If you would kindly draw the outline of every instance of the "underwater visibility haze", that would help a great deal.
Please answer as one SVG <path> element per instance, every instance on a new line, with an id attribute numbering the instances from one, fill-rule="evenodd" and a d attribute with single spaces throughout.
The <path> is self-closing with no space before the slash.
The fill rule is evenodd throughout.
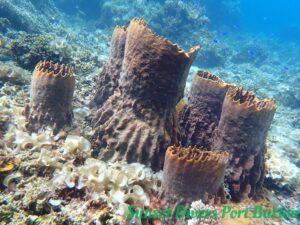
<path id="1" fill-rule="evenodd" d="M 300 2 L 295 0 L 90 0 L 0 0 L 0 224 L 19 225 L 23 224 L 126 225 L 169 225 L 300 224 Z"/>

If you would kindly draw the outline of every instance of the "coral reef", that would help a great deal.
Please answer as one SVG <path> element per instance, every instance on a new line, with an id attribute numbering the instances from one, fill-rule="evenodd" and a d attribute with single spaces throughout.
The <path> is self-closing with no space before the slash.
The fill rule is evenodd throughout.
<path id="1" fill-rule="evenodd" d="M 219 120 L 221 116 L 221 112 L 224 99 L 225 95 L 227 91 L 230 86 L 216 76 L 206 71 L 198 71 L 193 81 L 187 104 L 182 111 L 180 118 L 180 126 L 182 134 L 181 144 L 185 146 L 204 147 L 210 149 L 211 145 L 213 132 L 217 128 Z"/>
<path id="2" fill-rule="evenodd" d="M 0 219 L 15 224 L 35 223 L 46 224 L 52 223 L 57 224 L 71 223 L 86 224 L 90 223 L 121 224 L 127 214 L 128 204 L 135 204 L 142 208 L 146 207 L 149 203 L 149 195 L 158 191 L 161 185 L 162 173 L 154 173 L 144 165 L 136 163 L 132 164 L 120 163 L 109 163 L 91 158 L 92 147 L 90 142 L 84 137 L 76 135 L 76 130 L 72 125 L 69 136 L 63 137 L 60 133 L 54 136 L 50 130 L 45 130 L 39 133 L 28 134 L 25 129 L 25 119 L 22 113 L 21 104 L 16 104 L 16 94 L 9 98 L 3 95 L 0 99 L 0 106 L 4 108 L 0 112 L 8 116 L 9 128 L 3 137 L 4 148 L 0 153 L 0 158 L 7 160 L 4 162 L 13 162 L 8 159 L 15 159 L 17 154 L 20 158 L 21 163 L 17 171 L 13 171 L 5 180 L 5 194 L 0 196 Z M 81 117 L 85 115 L 85 109 L 77 110 L 77 115 L 73 118 L 80 121 L 74 121 L 75 125 L 81 123 Z M 24 92 L 20 99 L 24 101 Z M 14 165 L 20 162 L 14 161 Z M 0 92 L 2 95 L 3 88 Z"/>
<path id="3" fill-rule="evenodd" d="M 15 84 L 22 85 L 30 83 L 30 73 L 27 71 L 21 68 L 10 64 L 6 64 L 2 62 L 0 62 L 0 82 L 4 82 L 2 83 L 9 82 Z"/>
<path id="4" fill-rule="evenodd" d="M 288 39 L 291 33 L 282 40 L 277 40 L 276 32 L 269 35 L 246 33 L 238 14 L 238 4 L 242 1 L 230 0 L 149 0 L 89 0 L 58 0 L 0 0 L 0 219 L 0 224 L 102 224 L 113 225 L 136 224 L 156 224 L 156 222 L 138 219 L 126 220 L 128 205 L 135 205 L 138 209 L 151 210 L 155 199 L 162 210 L 179 203 L 191 205 L 191 210 L 217 210 L 220 216 L 223 208 L 224 193 L 228 198 L 226 204 L 236 210 L 249 209 L 249 218 L 201 218 L 162 221 L 162 224 L 272 224 L 296 224 L 298 219 L 253 219 L 253 205 L 261 205 L 267 208 L 299 209 L 300 175 L 299 138 L 300 134 L 299 73 L 299 46 Z M 41 121 L 42 114 L 33 121 L 37 129 L 39 121 L 46 124 L 30 133 L 26 128 L 30 106 L 24 109 L 30 88 L 30 74 L 39 60 L 51 60 L 73 66 L 76 72 L 76 82 L 70 115 L 74 113 L 71 125 L 55 134 L 47 125 L 54 126 L 50 121 Z M 193 53 L 185 53 L 170 42 L 153 34 L 141 21 L 132 22 L 127 28 L 117 27 L 110 42 L 113 25 L 126 24 L 135 16 L 147 19 L 154 31 L 185 48 L 200 43 L 203 47 L 195 60 Z M 188 69 L 192 60 L 202 68 L 210 68 L 211 73 L 200 71 L 192 83 L 197 67 L 192 68 L 186 80 Z M 217 154 L 226 156 L 228 169 L 221 168 L 215 162 Z M 271 100 L 258 100 L 273 96 L 278 102 L 275 118 L 268 132 L 275 108 Z M 176 147 L 180 153 L 172 155 L 168 145 L 181 143 L 184 147 Z M 245 92 L 226 83 L 233 82 L 255 92 Z M 160 170 L 166 158 L 164 172 L 154 173 L 148 166 Z M 264 18 L 264 23 L 271 22 L 270 18 Z M 257 199 L 261 193 L 265 199 Z M 57 99 L 64 101 L 61 94 Z M 118 160 L 134 162 L 129 164 Z M 262 183 L 265 190 L 260 192 Z M 98 153 L 102 159 L 96 159 Z M 215 175 L 220 175 L 214 182 Z M 72 103 L 64 105 L 65 109 Z M 295 35 L 289 39 L 297 39 Z"/>
<path id="5" fill-rule="evenodd" d="M 27 129 L 31 131 L 36 131 L 48 125 L 52 126 L 55 134 L 64 126 L 71 123 L 73 115 L 72 108 L 72 100 L 75 83 L 75 77 L 72 67 L 64 65 L 55 64 L 51 61 L 44 61 L 39 63 L 38 63 L 33 73 L 31 85 L 30 104 L 25 107 L 25 115 L 27 119 Z"/>
<path id="6" fill-rule="evenodd" d="M 102 71 L 97 77 L 98 77 L 95 96 L 89 105 L 94 106 L 101 107 L 104 102 L 111 96 L 116 88 L 119 84 L 118 82 L 122 68 L 122 63 L 123 63 L 125 47 L 126 37 L 126 29 L 122 27 L 116 27 L 113 34 L 111 44 L 111 51 L 109 60 L 104 67 Z"/>
<path id="7" fill-rule="evenodd" d="M 59 19 L 60 15 L 54 4 L 52 0 L 39 1 L 35 0 L 24 1 L 14 0 L 9 1 L 5 0 L 0 0 L 0 15 L 5 18 L 9 20 L 10 24 L 15 28 L 19 30 L 23 30 L 29 32 L 35 32 L 39 33 L 43 31 L 50 31 L 53 27 L 49 21 L 54 21 Z M 43 6 L 47 5 L 47 7 Z"/>
<path id="8" fill-rule="evenodd" d="M 220 152 L 206 151 L 202 149 L 196 149 L 171 146 L 167 150 L 163 172 L 162 195 L 164 200 L 170 205 L 174 204 L 174 202 L 178 204 L 188 204 L 199 199 L 200 199 L 204 202 L 208 202 L 211 198 L 215 198 L 211 200 L 220 203 L 226 201 L 225 195 L 221 193 L 222 191 L 222 185 L 224 181 L 225 171 L 229 161 L 229 154 L 226 152 Z"/>
<path id="9" fill-rule="evenodd" d="M 250 45 L 245 46 L 236 53 L 236 54 L 232 56 L 232 60 L 233 62 L 238 64 L 245 63 L 252 63 L 259 66 L 260 64 L 261 66 L 266 59 L 267 59 L 268 55 L 266 51 L 262 46 L 255 44 L 248 44 Z"/>
<path id="10" fill-rule="evenodd" d="M 149 166 L 154 170 L 160 170 L 163 164 L 165 149 L 171 144 L 176 144 L 178 132 L 176 120 L 176 112 L 175 107 L 178 101 L 183 97 L 185 84 L 189 69 L 198 51 L 199 47 L 192 48 L 188 54 L 167 40 L 157 36 L 150 30 L 143 20 L 137 19 L 133 19 L 126 30 L 126 43 L 122 67 L 122 71 L 119 81 L 119 86 L 114 93 L 95 114 L 92 122 L 94 127 L 97 129 L 96 136 L 101 158 L 115 160 L 126 160 L 129 162 L 140 162 Z"/>
<path id="11" fill-rule="evenodd" d="M 205 14 L 205 7 L 201 5 L 196 6 L 190 2 L 174 0 L 158 1 L 144 1 L 115 0 L 111 1 L 102 1 L 101 8 L 102 13 L 99 19 L 100 26 L 106 25 L 113 26 L 120 24 L 124 24 L 131 20 L 131 18 L 136 17 L 146 18 L 153 30 L 161 35 L 166 37 L 177 43 L 179 43 L 185 48 L 199 43 L 199 37 L 203 37 L 205 33 L 210 33 L 205 28 L 209 21 L 208 17 Z M 181 32 L 177 32 L 179 28 Z"/>
<path id="12" fill-rule="evenodd" d="M 6 18 L 4 18 L 0 17 L 0 32 L 1 32 L 5 33 L 7 30 L 11 25 L 10 21 Z"/>
<path id="13" fill-rule="evenodd" d="M 214 139 L 211 149 L 220 151 L 227 150 L 232 154 L 231 165 L 231 176 L 229 181 L 232 199 L 237 200 L 252 196 L 256 196 L 262 185 L 265 174 L 265 167 L 264 162 L 266 150 L 265 144 L 268 130 L 273 119 L 276 108 L 276 104 L 274 100 L 265 99 L 261 100 L 257 99 L 254 93 L 235 87 L 230 87 L 225 97 L 222 109 L 222 112 L 218 127 L 214 135 Z"/>
<path id="14" fill-rule="evenodd" d="M 52 60 L 58 62 L 65 63 L 69 63 L 69 55 L 65 54 L 63 58 L 59 53 L 55 47 L 53 43 L 53 37 L 46 35 L 36 35 L 24 34 L 19 37 L 19 39 L 12 41 L 8 47 L 9 53 L 16 62 L 20 66 L 26 69 L 33 69 L 38 62 L 42 60 Z"/>

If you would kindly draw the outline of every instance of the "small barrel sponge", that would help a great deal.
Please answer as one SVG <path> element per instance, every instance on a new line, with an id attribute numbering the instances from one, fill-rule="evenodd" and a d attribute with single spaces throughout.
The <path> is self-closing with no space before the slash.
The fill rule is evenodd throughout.
<path id="1" fill-rule="evenodd" d="M 272 99 L 258 100 L 253 92 L 246 91 L 238 87 L 231 87 L 228 91 L 225 97 L 222 109 L 222 113 L 218 127 L 214 135 L 214 139 L 212 149 L 221 151 L 224 150 L 229 151 L 233 157 L 230 164 L 231 170 L 231 176 L 229 180 L 229 183 L 231 195 L 234 200 L 238 200 L 249 197 L 255 197 L 259 188 L 261 187 L 264 177 L 264 158 L 266 150 L 265 144 L 267 133 L 273 119 L 276 108 L 276 102 Z"/>
<path id="2" fill-rule="evenodd" d="M 75 83 L 75 77 L 73 68 L 71 66 L 55 64 L 51 61 L 44 61 L 37 64 L 33 73 L 31 84 L 30 100 L 30 104 L 25 107 L 25 114 L 27 121 L 27 129 L 32 132 L 36 132 L 40 129 L 46 126 L 51 126 L 56 134 L 62 127 L 71 123 L 73 115 L 72 110 L 72 101 Z"/>
<path id="3" fill-rule="evenodd" d="M 162 190 L 165 200 L 171 202 L 175 199 L 185 199 L 189 203 L 200 199 L 206 202 L 211 196 L 216 196 L 224 181 L 225 171 L 229 161 L 229 152 L 204 151 L 203 149 L 190 148 L 171 146 L 166 150 L 165 162 L 163 172 L 163 177 Z"/>
<path id="4" fill-rule="evenodd" d="M 92 122 L 96 132 L 96 139 L 100 152 L 100 158 L 113 161 L 115 160 L 131 162 L 139 162 L 149 166 L 156 171 L 162 169 L 166 149 L 169 145 L 178 143 L 178 136 L 179 134 L 176 113 L 176 104 L 183 97 L 185 84 L 189 69 L 198 51 L 199 47 L 192 48 L 187 54 L 176 45 L 163 38 L 156 36 L 150 29 L 142 19 L 133 19 L 130 23 L 126 30 L 126 40 L 124 56 L 119 80 L 119 84 L 114 93 L 98 110 L 95 114 Z"/>
<path id="5" fill-rule="evenodd" d="M 111 42 L 111 49 L 110 56 L 108 61 L 101 72 L 97 77 L 96 92 L 90 104 L 91 108 L 97 107 L 101 107 L 106 100 L 111 96 L 118 85 L 118 81 L 120 76 L 124 55 L 126 39 L 126 28 L 118 26 L 114 30 Z"/>
<path id="6" fill-rule="evenodd" d="M 230 86 L 222 80 L 216 76 L 206 71 L 198 71 L 192 83 L 191 91 L 188 98 L 188 102 L 182 111 L 180 115 L 180 126 L 182 134 L 182 138 L 181 143 L 184 146 L 202 147 L 210 149 L 211 145 L 213 131 L 215 130 L 218 124 L 220 117 L 222 109 L 223 101 L 227 91 Z"/>

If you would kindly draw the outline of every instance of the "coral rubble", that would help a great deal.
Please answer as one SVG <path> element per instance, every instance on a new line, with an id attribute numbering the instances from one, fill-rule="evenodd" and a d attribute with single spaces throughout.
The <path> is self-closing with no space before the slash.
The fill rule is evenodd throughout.
<path id="1" fill-rule="evenodd" d="M 194 47 L 187 54 L 176 45 L 163 38 L 156 36 L 148 27 L 143 20 L 137 19 L 133 19 L 126 30 L 126 42 L 123 63 L 118 86 L 113 94 L 96 113 L 93 120 L 93 126 L 97 129 L 96 136 L 101 158 L 115 160 L 126 160 L 129 162 L 140 162 L 145 164 L 156 170 L 162 169 L 165 150 L 169 145 L 178 143 L 178 131 L 176 119 L 176 104 L 183 97 L 185 84 L 189 69 L 198 51 L 199 47 Z"/>
<path id="2" fill-rule="evenodd" d="M 30 104 L 25 107 L 25 115 L 27 119 L 27 129 L 31 131 L 36 131 L 48 125 L 52 126 L 54 133 L 58 132 L 63 126 L 71 123 L 73 115 L 72 108 L 72 100 L 75 82 L 75 78 L 73 68 L 65 64 L 60 65 L 57 63 L 55 64 L 51 61 L 44 61 L 39 63 L 38 63 L 33 73 L 31 85 L 30 100 Z"/>
<path id="3" fill-rule="evenodd" d="M 256 196 L 263 183 L 265 172 L 265 167 L 264 162 L 266 150 L 265 144 L 268 130 L 271 124 L 276 108 L 276 102 L 272 99 L 267 99 L 259 100 L 253 92 L 246 91 L 240 88 L 234 87 L 230 87 L 225 97 L 222 109 L 222 112 L 218 127 L 215 133 L 212 148 L 213 150 L 228 151 L 232 154 L 231 165 L 231 175 L 229 179 L 229 182 L 232 198 L 236 200 L 244 198 Z"/>
<path id="4" fill-rule="evenodd" d="M 212 200 L 220 203 L 225 201 L 225 195 L 216 197 L 218 192 L 222 190 L 222 185 L 224 181 L 225 171 L 229 161 L 229 154 L 225 152 L 206 151 L 202 149 L 188 148 L 172 146 L 167 149 L 163 173 L 162 193 L 163 199 L 171 205 L 173 201 L 186 204 L 200 199 L 206 203 L 210 198 L 216 198 Z"/>
<path id="5" fill-rule="evenodd" d="M 217 128 L 220 117 L 224 98 L 227 91 L 230 85 L 226 84 L 226 83 L 216 76 L 208 72 L 204 71 L 198 71 L 193 81 L 192 86 L 186 107 L 183 110 L 180 116 L 180 122 L 181 132 L 183 133 L 181 143 L 184 146 L 189 146 L 210 148 L 212 140 L 212 135 L 215 129 Z"/>

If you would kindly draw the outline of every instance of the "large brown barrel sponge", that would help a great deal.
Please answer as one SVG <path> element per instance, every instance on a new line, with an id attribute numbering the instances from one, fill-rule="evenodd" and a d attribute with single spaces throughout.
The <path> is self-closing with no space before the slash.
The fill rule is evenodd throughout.
<path id="1" fill-rule="evenodd" d="M 106 64 L 101 72 L 97 77 L 96 92 L 90 104 L 91 108 L 97 107 L 101 107 L 106 100 L 114 93 L 114 91 L 118 86 L 118 82 L 121 72 L 124 55 L 126 39 L 126 28 L 119 26 L 117 26 L 114 31 L 112 36 L 111 45 L 111 50 L 108 62 Z"/>
<path id="2" fill-rule="evenodd" d="M 198 51 L 199 47 L 193 48 L 187 53 L 169 41 L 154 34 L 142 19 L 133 19 L 126 30 L 126 40 L 124 56 L 118 87 L 113 94 L 96 113 L 93 120 L 93 125 L 96 129 L 96 136 L 101 158 L 107 160 L 115 160 L 131 162 L 139 162 L 147 165 L 156 171 L 162 169 L 164 159 L 165 151 L 169 145 L 178 143 L 178 128 L 175 108 L 178 101 L 182 98 L 189 69 Z"/>
<path id="3" fill-rule="evenodd" d="M 190 94 L 189 95 L 187 104 L 182 111 L 180 115 L 180 126 L 182 134 L 181 144 L 184 146 L 203 147 L 210 149 L 212 140 L 212 136 L 214 131 L 218 125 L 219 120 L 221 115 L 222 107 L 225 95 L 230 85 L 226 83 L 218 77 L 206 71 L 198 71 L 193 80 Z"/>
<path id="4" fill-rule="evenodd" d="M 217 129 L 214 138 L 212 149 L 221 151 L 224 150 L 231 152 L 232 158 L 230 165 L 231 169 L 231 175 L 229 179 L 229 186 L 232 198 L 235 200 L 239 200 L 248 197 L 255 197 L 262 184 L 264 177 L 264 158 L 266 150 L 265 144 L 267 133 L 273 119 L 276 108 L 276 102 L 272 99 L 267 99 L 259 100 L 254 93 L 238 87 L 233 87 L 228 90 L 223 103 L 221 118 Z"/>
<path id="5" fill-rule="evenodd" d="M 201 199 L 205 202 L 213 196 L 216 196 L 224 181 L 225 171 L 229 161 L 229 153 L 226 152 L 206 151 L 202 149 L 178 147 L 174 146 L 170 146 L 166 151 L 165 162 L 163 170 L 163 177 L 162 190 L 164 198 L 167 202 L 177 201 L 180 199 L 187 201 L 187 203 Z"/>
<path id="6" fill-rule="evenodd" d="M 70 125 L 73 116 L 72 109 L 72 100 L 75 83 L 75 75 L 72 67 L 64 64 L 60 65 L 57 63 L 55 64 L 51 61 L 42 61 L 36 65 L 32 78 L 31 85 L 30 100 L 30 104 L 25 107 L 25 114 L 27 121 L 27 129 L 32 132 L 35 132 L 42 128 L 49 126 L 53 128 L 53 132 L 56 133 L 65 125 Z"/>

